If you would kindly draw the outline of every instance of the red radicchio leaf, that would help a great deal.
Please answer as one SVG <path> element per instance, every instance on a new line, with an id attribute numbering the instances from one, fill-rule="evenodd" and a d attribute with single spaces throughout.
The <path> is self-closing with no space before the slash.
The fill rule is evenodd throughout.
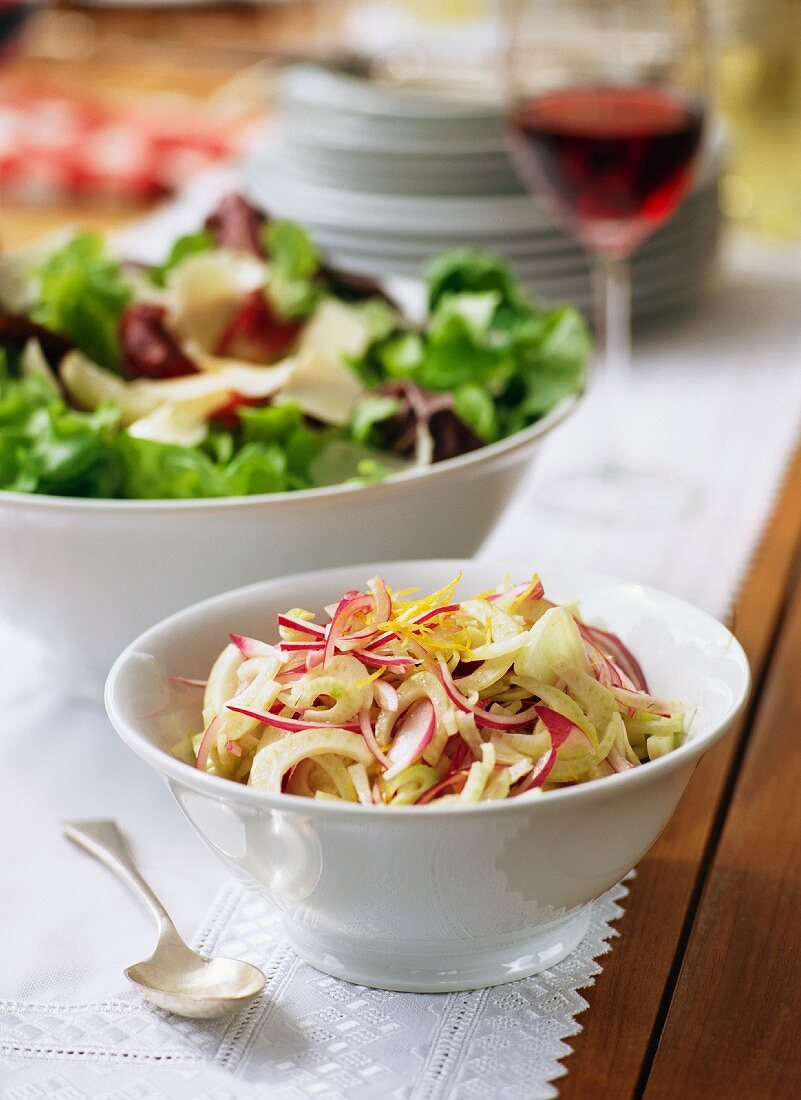
<path id="1" fill-rule="evenodd" d="M 128 375 L 135 378 L 164 379 L 179 377 L 197 373 L 194 363 L 183 351 L 175 338 L 169 331 L 165 323 L 166 311 L 164 307 L 150 303 L 141 302 L 128 306 L 121 316 L 119 329 L 123 355 L 123 366 Z"/>
<path id="2" fill-rule="evenodd" d="M 416 440 L 416 426 L 420 422 L 426 423 L 434 443 L 433 461 L 438 462 L 480 448 L 484 442 L 467 427 L 454 412 L 452 395 L 423 389 L 413 382 L 406 380 L 385 384 L 378 392 L 401 399 L 401 404 L 396 414 L 378 427 L 383 434 L 385 447 L 405 456 L 413 456 Z"/>
<path id="3" fill-rule="evenodd" d="M 212 235 L 218 247 L 222 247 L 250 252 L 258 256 L 264 256 L 264 250 L 261 239 L 261 230 L 268 220 L 266 215 L 246 201 L 242 196 L 233 193 L 224 197 L 206 220 L 205 227 Z"/>
<path id="4" fill-rule="evenodd" d="M 227 325 L 218 340 L 215 349 L 217 355 L 264 364 L 272 363 L 282 357 L 294 346 L 302 326 L 301 322 L 285 320 L 277 316 L 262 290 L 257 288 L 247 295 L 243 304 Z"/>
<path id="5" fill-rule="evenodd" d="M 218 428 L 228 431 L 235 431 L 239 425 L 239 410 L 244 407 L 259 407 L 270 403 L 270 398 L 252 397 L 232 393 L 227 401 L 217 408 L 210 418 Z"/>
<path id="6" fill-rule="evenodd" d="M 371 298 L 381 298 L 394 308 L 399 310 L 399 306 L 386 291 L 382 283 L 371 276 L 341 269 L 326 263 L 321 266 L 320 272 L 328 284 L 330 290 L 338 297 L 348 301 L 361 301 Z"/>
<path id="7" fill-rule="evenodd" d="M 24 345 L 29 339 L 34 338 L 38 341 L 42 350 L 51 366 L 58 364 L 59 360 L 75 345 L 71 339 L 48 329 L 24 316 L 7 314 L 0 314 L 0 344 Z"/>

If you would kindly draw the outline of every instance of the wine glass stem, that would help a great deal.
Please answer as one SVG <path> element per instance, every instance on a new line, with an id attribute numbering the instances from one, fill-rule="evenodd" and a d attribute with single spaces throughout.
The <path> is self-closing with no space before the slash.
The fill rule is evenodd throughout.
<path id="1" fill-rule="evenodd" d="M 623 458 L 623 410 L 630 400 L 631 368 L 631 284 L 630 263 L 627 257 L 602 253 L 595 256 L 594 277 L 596 304 L 596 335 L 599 352 L 597 360 L 598 366 L 596 412 L 603 420 L 608 465 L 612 466 L 620 464 Z"/>

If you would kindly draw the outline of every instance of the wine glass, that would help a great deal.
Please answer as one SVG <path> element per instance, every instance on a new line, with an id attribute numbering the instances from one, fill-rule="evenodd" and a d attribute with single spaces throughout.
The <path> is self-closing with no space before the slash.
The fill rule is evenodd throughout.
<path id="1" fill-rule="evenodd" d="M 605 450 L 587 468 L 566 473 L 544 486 L 544 496 L 561 510 L 601 521 L 665 522 L 679 516 L 692 502 L 694 488 L 669 470 L 645 468 L 626 450 L 633 417 L 627 407 L 631 365 L 630 258 L 639 245 L 674 213 L 689 189 L 702 140 L 707 73 L 702 12 L 695 0 L 505 0 L 507 39 L 505 52 L 506 116 L 513 158 L 523 183 L 582 244 L 592 258 L 598 351 L 596 396 L 587 403 Z"/>

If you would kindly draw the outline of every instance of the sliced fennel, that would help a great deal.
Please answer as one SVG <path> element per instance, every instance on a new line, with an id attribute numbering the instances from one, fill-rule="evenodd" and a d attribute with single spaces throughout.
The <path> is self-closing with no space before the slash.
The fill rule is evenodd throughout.
<path id="1" fill-rule="evenodd" d="M 203 728 L 182 738 L 174 752 L 199 768 L 274 793 L 368 806 L 459 805 L 521 797 L 535 791 L 594 781 L 636 768 L 673 751 L 683 740 L 686 713 L 681 705 L 650 697 L 638 662 L 617 636 L 582 623 L 578 610 L 547 601 L 539 579 L 459 602 L 455 594 L 457 581 L 426 597 L 413 590 L 395 593 L 378 577 L 328 605 L 323 621 L 301 607 L 279 615 L 273 643 L 234 634 L 211 668 L 203 697 Z"/>

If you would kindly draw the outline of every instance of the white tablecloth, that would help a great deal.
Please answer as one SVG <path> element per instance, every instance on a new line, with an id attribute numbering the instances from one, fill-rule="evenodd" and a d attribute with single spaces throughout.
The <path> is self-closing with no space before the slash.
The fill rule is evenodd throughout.
<path id="1" fill-rule="evenodd" d="M 198 841 L 155 776 L 119 743 L 97 705 L 68 698 L 41 681 L 39 658 L 6 633 L 0 637 L 0 713 L 2 717 L 2 794 L 0 810 L 0 1096 L 5 1100 L 179 1100 L 228 1100 L 259 1095 L 277 1100 L 499 1100 L 550 1096 L 584 1003 L 578 991 L 598 973 L 625 890 L 621 885 L 596 904 L 591 931 L 579 951 L 546 974 L 493 990 L 433 997 L 368 991 L 321 975 L 298 961 L 281 941 L 280 930 L 261 903 L 230 882 L 223 868 Z M 541 510 L 531 484 L 483 551 L 498 559 L 533 555 L 546 579 L 548 562 L 556 559 L 657 583 L 720 614 L 726 613 L 771 507 L 801 422 L 801 256 L 737 247 L 728 260 L 726 277 L 694 314 L 655 328 L 638 341 L 631 432 L 638 432 L 644 461 L 670 462 L 700 485 L 701 505 L 682 527 L 617 532 L 574 527 Z M 150 952 L 153 934 L 146 918 L 109 873 L 62 840 L 56 823 L 66 817 L 115 816 L 127 832 L 144 868 L 193 942 L 259 962 L 270 975 L 266 994 L 254 1008 L 227 1022 L 204 1024 L 177 1021 L 145 1006 L 125 986 L 121 969 Z M 538 477 L 588 453 L 595 427 L 578 419 L 555 438 Z"/>

